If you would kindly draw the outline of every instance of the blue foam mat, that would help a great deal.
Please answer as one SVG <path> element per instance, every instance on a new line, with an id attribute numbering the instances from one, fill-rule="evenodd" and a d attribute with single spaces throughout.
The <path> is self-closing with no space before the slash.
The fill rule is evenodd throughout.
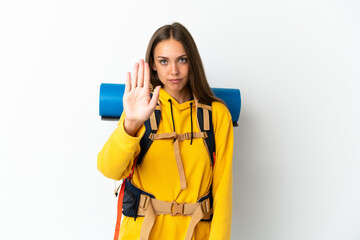
<path id="1" fill-rule="evenodd" d="M 110 117 L 117 118 L 121 116 L 123 109 L 123 105 L 122 100 L 125 88 L 125 84 L 118 84 L 102 83 L 100 86 L 99 111 L 99 115 L 102 117 Z M 227 106 L 231 114 L 233 123 L 237 123 L 239 119 L 241 107 L 241 97 L 239 89 L 221 88 L 212 88 L 213 93 L 219 98 L 223 100 Z"/>

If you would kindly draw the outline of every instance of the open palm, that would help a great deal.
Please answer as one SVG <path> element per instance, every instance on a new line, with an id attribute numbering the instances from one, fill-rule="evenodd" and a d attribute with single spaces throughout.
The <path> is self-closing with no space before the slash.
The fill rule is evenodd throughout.
<path id="1" fill-rule="evenodd" d="M 149 67 L 148 63 L 144 63 L 144 60 L 140 60 L 140 62 L 135 64 L 134 69 L 132 75 L 128 72 L 126 78 L 126 84 L 124 93 L 123 97 L 123 101 L 125 116 L 125 121 L 129 121 L 137 125 L 141 125 L 148 119 L 155 108 L 159 95 L 160 86 L 156 87 L 153 93 L 153 98 L 150 97 L 150 74 Z"/>

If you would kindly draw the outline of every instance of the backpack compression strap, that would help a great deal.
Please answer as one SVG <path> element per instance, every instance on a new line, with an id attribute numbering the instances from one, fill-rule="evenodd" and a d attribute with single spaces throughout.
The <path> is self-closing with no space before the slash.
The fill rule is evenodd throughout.
<path id="1" fill-rule="evenodd" d="M 193 133 L 193 134 L 189 132 L 181 134 L 177 134 L 176 132 L 172 132 L 170 133 L 152 134 L 148 137 L 152 140 L 151 141 L 155 140 L 166 139 L 173 139 L 175 140 L 173 144 L 174 148 L 175 159 L 176 161 L 179 175 L 180 183 L 180 188 L 182 189 L 186 189 L 186 182 L 184 170 L 181 157 L 179 145 L 179 142 L 193 138 L 201 138 L 205 139 L 207 136 L 206 132 L 197 132 Z"/>

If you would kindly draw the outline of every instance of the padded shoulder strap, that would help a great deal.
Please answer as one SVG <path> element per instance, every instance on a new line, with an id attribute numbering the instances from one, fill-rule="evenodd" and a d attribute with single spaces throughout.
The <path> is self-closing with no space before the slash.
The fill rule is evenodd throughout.
<path id="1" fill-rule="evenodd" d="M 212 118 L 212 104 L 205 104 L 197 103 L 197 115 L 198 125 L 199 127 L 202 132 L 206 132 L 208 137 L 204 139 L 210 158 L 212 166 L 214 164 L 216 159 L 215 149 L 215 141 L 213 125 Z"/>
<path id="2" fill-rule="evenodd" d="M 149 138 L 151 133 L 156 133 L 158 129 L 157 126 L 159 125 L 161 118 L 161 110 L 159 102 L 158 102 L 156 107 L 154 111 L 148 120 L 144 122 L 145 128 L 146 129 L 144 135 L 141 140 L 140 143 L 141 150 L 137 160 L 137 164 L 141 164 L 143 158 L 150 147 L 153 141 Z"/>

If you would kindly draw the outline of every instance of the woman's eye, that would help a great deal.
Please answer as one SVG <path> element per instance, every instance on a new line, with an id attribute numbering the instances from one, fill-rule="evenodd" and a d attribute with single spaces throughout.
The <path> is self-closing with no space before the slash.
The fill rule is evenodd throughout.
<path id="1" fill-rule="evenodd" d="M 180 63 L 184 63 L 188 61 L 187 60 L 186 58 L 180 58 L 179 61 Z"/>
<path id="2" fill-rule="evenodd" d="M 166 64 L 167 62 L 167 60 L 160 60 L 160 64 Z"/>

